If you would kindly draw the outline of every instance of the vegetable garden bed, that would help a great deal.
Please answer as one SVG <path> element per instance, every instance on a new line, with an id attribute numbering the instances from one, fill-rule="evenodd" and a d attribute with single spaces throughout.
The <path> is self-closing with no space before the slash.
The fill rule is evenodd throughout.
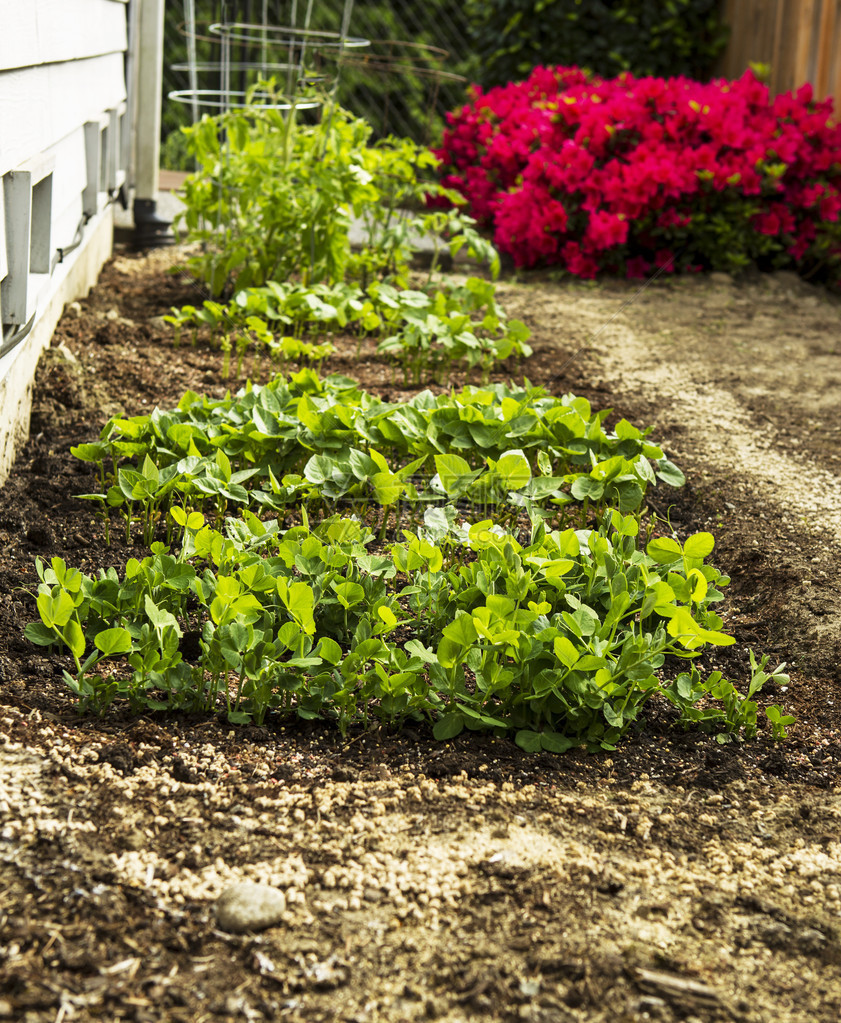
<path id="1" fill-rule="evenodd" d="M 722 276 L 655 284 L 628 308 L 632 285 L 563 286 L 536 277 L 498 289 L 506 310 L 532 328 L 529 382 L 554 395 L 573 392 L 609 414 L 607 432 L 622 420 L 643 428 L 687 474 L 685 488 L 652 488 L 646 497 L 683 547 L 691 536 L 715 536 L 714 564 L 733 579 L 718 607 L 734 646 L 714 646 L 703 665 L 745 685 L 748 647 L 791 665 L 789 686 L 766 684 L 760 699 L 782 705 L 798 719 L 790 739 L 774 744 L 760 711 L 756 741 L 719 743 L 714 735 L 677 730 L 667 701 L 652 701 L 616 751 L 525 754 L 510 738 L 468 731 L 436 741 L 424 721 L 408 720 L 402 732 L 353 719 L 345 730 L 268 713 L 261 725 L 231 726 L 224 705 L 216 716 L 145 709 L 139 719 L 117 702 L 101 717 L 79 717 L 63 677 L 69 654 L 39 649 L 22 638 L 23 624 L 35 619 L 36 560 L 57 558 L 89 575 L 148 556 L 140 520 L 126 533 L 115 516 L 108 545 L 95 506 L 74 496 L 97 491 L 96 467 L 69 455 L 70 446 L 94 443 L 104 422 L 174 408 L 188 389 L 217 400 L 244 381 L 223 376 L 225 354 L 200 343 L 173 350 L 163 314 L 190 301 L 190 283 L 166 273 L 173 254 L 115 258 L 89 299 L 67 311 L 39 376 L 31 441 L 2 492 L 0 634 L 3 708 L 0 1017 L 102 1019 L 557 1019 L 663 1018 L 835 1021 L 841 1004 L 838 966 L 841 868 L 837 802 L 841 495 L 839 489 L 838 304 L 785 273 L 735 283 Z M 274 883 L 288 894 L 285 922 L 260 936 L 230 936 L 215 929 L 210 908 L 226 882 L 246 878 Z M 417 393 L 369 346 L 340 336 L 318 372 L 342 374 L 385 402 L 408 401 Z M 491 370 L 489 385 L 504 384 L 510 373 Z M 467 381 L 458 370 L 446 379 L 460 389 Z M 164 519 L 151 525 L 164 542 Z"/>

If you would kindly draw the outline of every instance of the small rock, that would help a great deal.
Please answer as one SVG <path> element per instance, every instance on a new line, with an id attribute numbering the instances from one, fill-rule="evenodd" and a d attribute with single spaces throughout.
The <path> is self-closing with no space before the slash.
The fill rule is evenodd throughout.
<path id="1" fill-rule="evenodd" d="M 762 923 L 757 929 L 759 938 L 770 948 L 786 948 L 791 942 L 793 935 L 792 929 L 779 921 L 769 920 Z"/>
<path id="2" fill-rule="evenodd" d="M 217 924 L 223 930 L 234 933 L 260 930 L 270 927 L 279 922 L 286 909 L 286 898 L 281 891 L 271 886 L 252 882 L 240 882 L 229 887 L 220 895 L 216 903 L 215 910 Z"/>
<path id="3" fill-rule="evenodd" d="M 73 352 L 62 342 L 55 347 L 55 351 L 59 353 L 67 362 L 73 365 L 78 365 L 79 361 Z"/>
<path id="4" fill-rule="evenodd" d="M 149 846 L 149 839 L 142 830 L 135 828 L 123 835 L 123 845 L 128 850 L 139 851 Z"/>
<path id="5" fill-rule="evenodd" d="M 709 274 L 709 279 L 712 283 L 722 285 L 733 285 L 733 278 L 730 273 L 716 271 Z"/>
<path id="6" fill-rule="evenodd" d="M 808 928 L 803 930 L 799 933 L 797 942 L 799 950 L 807 954 L 816 955 L 822 952 L 827 943 L 826 935 L 817 930 L 812 928 Z"/>

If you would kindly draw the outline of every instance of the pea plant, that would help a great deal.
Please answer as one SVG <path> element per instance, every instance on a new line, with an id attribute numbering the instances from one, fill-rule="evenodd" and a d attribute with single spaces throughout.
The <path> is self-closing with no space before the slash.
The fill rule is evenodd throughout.
<path id="1" fill-rule="evenodd" d="M 339 330 L 355 334 L 359 343 L 367 337 L 379 338 L 378 351 L 388 356 L 403 373 L 404 381 L 419 384 L 424 379 L 441 382 L 451 367 L 462 364 L 469 372 L 478 366 L 484 383 L 496 364 L 531 355 L 528 329 L 521 320 L 508 320 L 496 301 L 493 283 L 478 277 L 468 277 L 463 284 L 430 283 L 424 290 L 403 289 L 377 280 L 364 290 L 348 284 L 306 286 L 292 283 L 247 288 L 237 292 L 227 304 L 207 299 L 201 307 L 186 306 L 163 318 L 177 329 L 174 340 L 178 344 L 186 326 L 192 327 L 194 341 L 202 327 L 209 329 L 210 344 L 217 344 L 229 355 L 234 343 L 238 354 L 237 373 L 241 372 L 245 352 L 252 347 L 258 355 L 267 354 L 275 362 L 320 360 L 334 351 L 329 339 Z M 225 359 L 224 376 L 229 376 L 229 359 Z"/>
<path id="2" fill-rule="evenodd" d="M 38 621 L 27 626 L 26 636 L 36 644 L 66 647 L 76 669 L 63 674 L 81 709 L 102 712 L 116 699 L 127 699 L 134 708 L 225 711 L 232 722 L 264 721 L 267 713 L 335 719 L 341 730 L 376 719 L 393 726 L 409 720 L 430 723 L 437 739 L 451 738 L 466 729 L 513 735 L 523 750 L 613 749 L 639 719 L 651 698 L 666 699 L 678 708 L 680 724 L 718 731 L 722 741 L 757 732 L 755 695 L 769 678 L 781 679 L 782 666 L 769 675 L 752 657 L 753 675 L 746 697 L 716 672 L 704 681 L 695 668 L 668 682 L 659 677 L 667 656 L 693 661 L 707 647 L 733 644 L 714 608 L 729 580 L 705 560 L 715 544 L 710 533 L 697 533 L 683 543 L 660 537 L 640 548 L 637 518 L 614 511 L 597 529 L 548 530 L 537 520 L 525 544 L 490 520 L 470 524 L 450 509 L 428 508 L 423 528 L 404 531 L 402 540 L 376 549 L 373 531 L 356 520 L 334 516 L 311 528 L 305 523 L 284 530 L 246 510 L 217 531 L 199 513 L 173 508 L 171 515 L 182 546 L 177 551 L 155 542 L 147 558 L 129 560 L 122 578 L 113 568 L 91 578 L 54 557 L 49 567 L 39 560 Z M 774 734 L 782 737 L 791 719 L 775 706 L 766 713 Z"/>
<path id="3" fill-rule="evenodd" d="M 593 413 L 588 401 L 569 395 L 557 399 L 534 387 L 466 387 L 459 393 L 435 396 L 425 390 L 406 403 L 393 405 L 358 390 L 348 378 L 324 378 L 306 370 L 213 402 L 188 391 L 176 410 L 108 421 L 98 442 L 72 448 L 74 455 L 99 467 L 100 492 L 82 496 L 97 503 L 107 527 L 112 512 L 122 514 L 128 538 L 134 522 L 140 523 L 147 545 L 165 522 L 165 510 L 175 504 L 216 518 L 218 525 L 236 506 L 276 513 L 303 503 L 314 514 L 351 503 L 364 515 L 367 507 L 380 508 L 383 528 L 391 511 L 417 516 L 425 506 L 455 503 L 475 509 L 489 508 L 512 527 L 523 513 L 561 525 L 573 514 L 582 526 L 613 506 L 624 512 L 640 512 L 649 486 L 661 482 L 678 487 L 684 477 L 644 432 L 622 419 L 611 432 L 604 429 L 605 412 Z"/>

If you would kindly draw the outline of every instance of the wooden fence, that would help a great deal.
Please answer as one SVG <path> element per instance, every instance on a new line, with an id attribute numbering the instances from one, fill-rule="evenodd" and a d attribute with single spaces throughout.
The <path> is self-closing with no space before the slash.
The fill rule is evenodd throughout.
<path id="1" fill-rule="evenodd" d="M 841 115 L 841 0 L 724 0 L 722 8 L 724 18 L 731 31 L 729 44 L 720 62 L 719 73 L 731 78 L 740 76 L 752 61 L 770 66 L 770 86 L 774 94 L 795 89 L 807 81 L 811 83 L 817 99 L 834 98 L 836 116 Z"/>

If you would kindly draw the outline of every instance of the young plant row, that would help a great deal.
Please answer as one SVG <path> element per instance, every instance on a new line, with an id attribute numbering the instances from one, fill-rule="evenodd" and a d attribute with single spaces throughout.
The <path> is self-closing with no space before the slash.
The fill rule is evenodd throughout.
<path id="1" fill-rule="evenodd" d="M 375 718 L 393 726 L 409 720 L 431 722 L 437 739 L 452 738 L 465 728 L 514 735 L 522 749 L 562 751 L 576 744 L 612 750 L 655 695 L 673 704 L 680 724 L 718 732 L 722 738 L 757 732 L 757 706 L 752 697 L 769 676 L 783 682 L 782 667 L 766 674 L 766 659 L 755 666 L 749 694 L 743 698 L 717 671 L 704 680 L 694 668 L 665 683 L 657 675 L 669 655 L 692 661 L 706 646 L 732 644 L 713 608 L 728 580 L 705 560 L 715 544 L 710 533 L 696 533 L 682 545 L 667 536 L 638 546 L 638 520 L 614 511 L 597 530 L 548 531 L 538 520 L 526 545 L 494 523 L 460 524 L 453 509 L 428 509 L 424 527 L 372 553 L 372 531 L 353 519 L 330 518 L 311 530 L 307 524 L 283 530 L 247 512 L 218 532 L 199 514 L 174 507 L 171 513 L 183 536 L 178 554 L 158 542 L 144 560 L 131 559 L 122 577 L 112 568 L 93 579 L 55 557 L 48 566 L 39 560 L 38 621 L 27 626 L 26 636 L 36 644 L 64 646 L 75 666 L 63 676 L 84 710 L 104 711 L 116 698 L 127 698 L 134 709 L 227 710 L 231 722 L 263 721 L 268 713 L 335 719 L 342 731 Z M 783 736 L 790 719 L 776 706 L 765 711 L 774 735 Z"/>
<path id="2" fill-rule="evenodd" d="M 514 516 L 525 510 L 535 517 L 562 516 L 570 503 L 579 505 L 584 521 L 589 511 L 615 507 L 624 513 L 640 510 L 648 486 L 660 480 L 677 487 L 685 481 L 682 474 L 647 437 L 648 433 L 621 419 L 612 432 L 604 429 L 605 412 L 593 413 L 587 400 L 569 395 L 559 399 L 533 387 L 464 388 L 459 394 L 434 396 L 428 390 L 397 406 L 360 391 L 347 378 L 320 378 L 306 370 L 213 402 L 188 391 L 176 410 L 108 421 L 98 442 L 74 446 L 72 454 L 99 467 L 101 491 L 84 497 L 97 501 L 107 524 L 110 511 L 119 508 L 129 533 L 132 521 L 142 520 L 146 542 L 150 544 L 163 514 L 172 504 L 221 518 L 235 505 L 278 512 L 292 504 L 349 502 L 375 505 L 386 510 L 402 503 L 409 506 L 456 501 L 471 507 L 501 507 Z"/>
<path id="3" fill-rule="evenodd" d="M 317 344 L 302 340 L 303 333 L 327 334 L 336 328 L 353 328 L 360 338 L 375 333 L 381 340 L 381 349 L 418 382 L 431 369 L 435 375 L 453 363 L 481 368 L 484 380 L 495 362 L 528 353 L 526 328 L 518 321 L 506 324 L 493 299 L 493 285 L 479 280 L 451 289 L 432 283 L 444 248 L 452 257 L 463 249 L 497 276 L 500 260 L 492 244 L 475 231 L 474 221 L 457 210 L 422 210 L 429 193 L 451 206 L 462 199 L 430 179 L 437 158 L 409 140 L 391 138 L 370 146 L 370 126 L 329 102 L 319 124 L 301 124 L 294 102 L 286 114 L 259 103 L 203 121 L 185 132 L 199 169 L 184 183 L 185 210 L 179 221 L 188 241 L 202 246 L 187 259 L 188 269 L 207 285 L 212 297 L 199 308 L 188 305 L 164 318 L 174 326 L 177 345 L 185 327 L 209 326 L 225 354 L 224 374 L 229 376 L 234 351 L 239 374 L 250 349 L 279 363 L 315 361 L 330 353 L 330 340 Z M 433 253 L 425 292 L 407 291 L 409 263 L 423 239 L 433 239 Z M 362 225 L 362 246 L 351 248 L 350 229 L 354 216 Z M 482 303 L 488 308 L 472 317 Z"/>
<path id="4" fill-rule="evenodd" d="M 468 277 L 463 284 L 429 284 L 425 290 L 411 290 L 374 280 L 365 290 L 347 283 L 306 285 L 289 281 L 239 290 L 228 303 L 207 299 L 200 308 L 188 304 L 163 318 L 175 327 L 174 344 L 180 345 L 184 329 L 190 327 L 194 344 L 200 327 L 207 327 L 225 354 L 223 376 L 230 376 L 230 355 L 236 350 L 238 375 L 250 348 L 266 352 L 273 362 L 284 365 L 292 361 L 316 362 L 333 352 L 331 338 L 339 330 L 356 336 L 359 350 L 365 338 L 379 337 L 378 351 L 389 356 L 395 366 L 401 367 L 405 383 L 419 383 L 428 376 L 439 382 L 450 366 L 461 363 L 469 371 L 478 366 L 485 382 L 495 364 L 515 356 L 522 358 L 531 354 L 528 330 L 520 320 L 507 321 L 495 298 L 494 284 L 479 277 Z"/>

